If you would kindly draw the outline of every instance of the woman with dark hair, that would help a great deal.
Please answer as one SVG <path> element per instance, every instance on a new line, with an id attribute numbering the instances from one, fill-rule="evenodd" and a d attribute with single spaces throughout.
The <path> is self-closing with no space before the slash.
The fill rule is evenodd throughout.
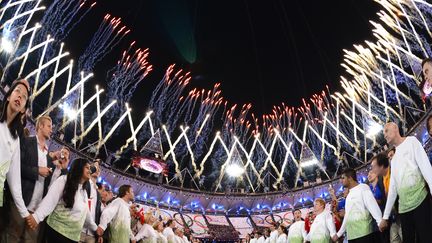
<path id="1" fill-rule="evenodd" d="M 84 188 L 91 176 L 90 166 L 87 160 L 79 158 L 74 160 L 67 175 L 59 177 L 50 188 L 47 194 L 36 211 L 28 221 L 29 227 L 34 228 L 42 221 L 48 216 L 47 223 L 46 237 L 47 243 L 79 242 L 81 232 L 85 223 L 89 229 L 96 231 L 97 226 L 92 219 L 88 206 L 88 199 L 87 194 Z"/>
<path id="2" fill-rule="evenodd" d="M 421 92 L 425 98 L 426 97 L 429 96 L 432 92 L 432 58 L 427 58 L 423 60 L 421 65 L 422 69 L 422 81 L 420 85 L 420 88 Z"/>
<path id="3" fill-rule="evenodd" d="M 29 104 L 29 96 L 30 94 L 28 81 L 24 80 L 17 80 L 12 83 L 10 88 L 5 95 L 2 104 L 0 112 L 0 195 L 0 220 L 6 220 L 6 208 L 3 208 L 4 200 L 4 184 L 7 178 L 8 185 L 13 200 L 8 201 L 8 203 L 15 203 L 21 217 L 26 218 L 30 215 L 26 207 L 22 196 L 21 179 L 20 145 L 19 136 L 23 130 L 23 119 L 25 123 L 25 112 Z M 0 223 L 0 233 L 4 227 Z"/>
<path id="4" fill-rule="evenodd" d="M 432 115 L 429 115 L 426 121 L 426 125 L 427 131 L 430 137 L 431 135 L 432 137 Z"/>
<path id="5" fill-rule="evenodd" d="M 176 223 L 174 219 L 169 219 L 165 224 L 165 229 L 163 231 L 164 236 L 165 236 L 170 243 L 175 242 L 175 237 L 174 230 L 172 230 L 176 227 Z"/>
<path id="6" fill-rule="evenodd" d="M 276 241 L 276 243 L 286 243 L 287 241 L 286 227 L 281 224 L 277 229 L 278 231 L 278 237 Z"/>

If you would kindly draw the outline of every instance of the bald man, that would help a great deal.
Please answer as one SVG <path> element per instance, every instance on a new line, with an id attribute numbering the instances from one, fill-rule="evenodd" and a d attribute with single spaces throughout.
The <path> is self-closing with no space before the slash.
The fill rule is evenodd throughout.
<path id="1" fill-rule="evenodd" d="M 400 135 L 398 126 L 394 123 L 390 122 L 385 125 L 384 130 L 384 136 L 388 144 L 395 147 L 396 151 L 391 162 L 391 173 L 388 197 L 382 221 L 379 226 L 381 231 L 385 229 L 388 225 L 388 219 L 397 196 L 399 197 L 399 211 L 401 222 L 403 242 L 418 242 L 422 243 L 430 242 L 430 230 L 432 229 L 431 210 L 430 193 L 427 188 L 427 184 L 432 189 L 432 167 L 425 151 L 418 139 L 412 136 L 404 137 Z"/>

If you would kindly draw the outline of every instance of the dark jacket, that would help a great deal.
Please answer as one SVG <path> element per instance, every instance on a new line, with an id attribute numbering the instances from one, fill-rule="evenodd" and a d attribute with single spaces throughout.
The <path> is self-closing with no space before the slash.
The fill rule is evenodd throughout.
<path id="1" fill-rule="evenodd" d="M 33 194 L 35 183 L 38 178 L 39 173 L 38 158 L 38 148 L 37 139 L 34 135 L 33 137 L 20 138 L 21 154 L 21 175 L 22 193 L 24 201 L 27 207 L 30 202 Z M 46 177 L 44 181 L 44 189 L 43 196 L 45 196 L 48 190 L 49 185 L 51 180 L 51 175 Z M 52 168 L 54 172 L 55 166 L 51 157 L 47 155 L 47 167 Z M 65 174 L 68 170 L 62 170 L 61 175 Z"/>
<path id="2" fill-rule="evenodd" d="M 101 196 L 98 190 L 96 190 L 97 198 L 96 206 L 95 211 L 95 221 L 96 225 L 99 225 L 100 221 L 101 213 L 102 213 L 101 206 Z M 90 198 L 91 192 L 91 184 L 89 183 L 85 183 L 85 185 L 84 189 L 86 190 L 88 197 L 89 198 Z"/>

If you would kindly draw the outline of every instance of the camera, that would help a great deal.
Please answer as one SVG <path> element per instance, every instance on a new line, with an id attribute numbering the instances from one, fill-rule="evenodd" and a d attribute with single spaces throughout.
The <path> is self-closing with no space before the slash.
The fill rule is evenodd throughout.
<path id="1" fill-rule="evenodd" d="M 97 169 L 93 164 L 92 166 L 91 164 L 90 169 L 91 174 L 92 174 L 96 173 Z"/>

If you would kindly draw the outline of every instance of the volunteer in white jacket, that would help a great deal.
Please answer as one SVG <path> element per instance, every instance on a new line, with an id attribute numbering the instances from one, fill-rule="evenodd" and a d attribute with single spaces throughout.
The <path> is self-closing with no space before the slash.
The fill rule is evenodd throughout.
<path id="1" fill-rule="evenodd" d="M 288 242 L 291 243 L 303 243 L 307 235 L 305 228 L 305 223 L 302 219 L 301 211 L 298 209 L 294 211 L 294 220 L 295 222 L 290 226 L 288 234 Z"/>
<path id="2" fill-rule="evenodd" d="M 380 230 L 384 229 L 388 226 L 387 219 L 388 221 L 393 206 L 397 197 L 399 197 L 399 206 L 398 210 L 400 215 L 403 239 L 404 242 L 418 242 L 422 243 L 430 242 L 430 230 L 432 227 L 431 210 L 430 193 L 426 187 L 432 188 L 432 167 L 425 151 L 421 144 L 416 137 L 401 137 L 398 126 L 394 123 L 387 123 L 384 128 L 384 136 L 387 142 L 391 146 L 395 146 L 396 151 L 391 161 L 391 170 L 389 191 L 383 218 L 379 226 Z"/>
<path id="3" fill-rule="evenodd" d="M 278 230 L 277 228 L 278 233 L 278 237 L 276 241 L 276 243 L 286 243 L 287 241 L 286 227 L 282 225 L 279 225 Z"/>
<path id="4" fill-rule="evenodd" d="M 163 231 L 163 234 L 167 239 L 169 243 L 173 243 L 176 242 L 175 234 L 173 230 L 176 226 L 176 221 L 175 223 L 174 219 L 169 219 L 166 223 L 166 227 Z"/>
<path id="5" fill-rule="evenodd" d="M 276 243 L 279 234 L 276 225 L 277 227 L 276 223 L 273 222 L 270 226 L 270 235 L 269 239 L 270 243 Z"/>
<path id="6" fill-rule="evenodd" d="M 133 188 L 129 185 L 121 185 L 118 191 L 118 198 L 116 199 L 107 206 L 102 213 L 99 226 L 97 230 L 98 236 L 102 236 L 107 227 L 108 223 L 110 224 L 110 242 L 129 242 L 130 239 L 134 243 L 136 242 L 131 229 L 131 216 L 130 209 L 131 203 L 134 199 L 134 195 Z"/>
<path id="7" fill-rule="evenodd" d="M 317 198 L 314 202 L 314 209 L 316 216 L 311 226 L 310 231 L 308 235 L 306 240 L 312 243 L 326 243 L 331 241 L 331 239 L 336 233 L 335 225 L 332 216 L 328 210 L 325 210 L 325 201 L 321 198 Z"/>
<path id="8" fill-rule="evenodd" d="M 157 243 L 157 241 L 158 235 L 156 231 L 153 227 L 153 223 L 157 220 L 156 219 L 152 214 L 151 212 L 148 212 L 144 214 L 145 223 L 142 226 L 139 231 L 135 236 L 135 240 L 138 242 L 142 239 L 144 243 Z"/>
<path id="9" fill-rule="evenodd" d="M 364 242 L 366 243 L 374 241 L 373 228 L 373 223 L 372 216 L 378 225 L 382 219 L 382 215 L 379 207 L 368 185 L 358 183 L 356 173 L 354 169 L 348 168 L 342 172 L 341 180 L 344 187 L 349 189 L 349 193 L 346 199 L 345 206 L 345 216 L 341 227 L 336 236 L 333 236 L 333 240 L 335 241 L 344 234 L 346 229 L 348 241 Z"/>
<path id="10" fill-rule="evenodd" d="M 23 130 L 22 117 L 25 122 L 25 112 L 29 104 L 29 83 L 25 80 L 15 80 L 4 97 L 0 112 L 0 195 L 0 235 L 5 225 L 2 225 L 3 221 L 6 217 L 2 213 L 9 209 L 3 207 L 5 181 L 7 180 L 11 194 L 19 213 L 22 218 L 28 218 L 30 215 L 26 207 L 22 196 L 21 179 L 20 143 L 19 136 Z"/>
<path id="11" fill-rule="evenodd" d="M 47 194 L 37 209 L 27 222 L 31 228 L 34 228 L 48 216 L 47 222 L 46 239 L 48 243 L 72 242 L 78 242 L 85 222 L 89 229 L 96 231 L 97 226 L 92 219 L 88 206 L 88 201 L 87 194 L 82 185 L 88 182 L 91 176 L 90 165 L 87 160 L 79 158 L 73 161 L 70 169 L 67 175 L 59 177 L 50 188 Z"/>
<path id="12" fill-rule="evenodd" d="M 163 234 L 164 228 L 164 223 L 162 221 L 158 221 L 154 224 L 153 228 L 157 231 L 157 243 L 168 243 L 167 237 Z"/>

